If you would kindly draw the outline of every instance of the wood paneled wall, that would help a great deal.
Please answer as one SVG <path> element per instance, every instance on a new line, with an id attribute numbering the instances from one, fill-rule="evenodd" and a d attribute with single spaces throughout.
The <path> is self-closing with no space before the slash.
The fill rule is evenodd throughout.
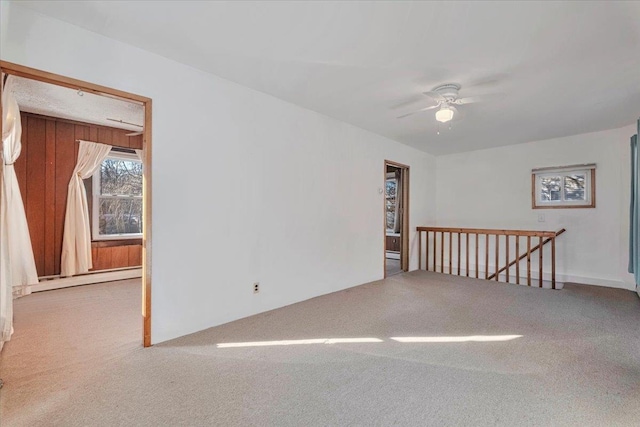
<path id="1" fill-rule="evenodd" d="M 101 246 L 95 247 L 97 246 L 92 247 L 93 270 L 101 270 L 132 266 L 140 266 L 142 263 L 142 245 L 136 244 L 137 245 L 121 246 L 123 245 L 102 247 Z"/>
<path id="2" fill-rule="evenodd" d="M 25 207 L 38 275 L 42 276 L 59 275 L 62 241 L 68 184 L 77 160 L 78 150 L 77 139 L 99 142 L 121 147 L 142 149 L 142 136 L 130 137 L 126 136 L 130 131 L 26 113 L 21 113 L 22 125 L 22 152 L 15 164 L 15 169 Z M 94 270 L 99 270 L 141 265 L 141 244 L 133 245 L 128 245 L 103 247 L 94 243 L 93 254 Z"/>

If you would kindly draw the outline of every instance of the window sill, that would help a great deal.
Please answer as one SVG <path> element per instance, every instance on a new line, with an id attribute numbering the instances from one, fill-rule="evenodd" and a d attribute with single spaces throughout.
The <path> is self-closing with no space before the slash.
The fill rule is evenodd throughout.
<path id="1" fill-rule="evenodd" d="M 142 238 L 129 238 L 127 239 L 121 239 L 99 240 L 93 240 L 91 244 L 92 248 L 109 247 L 121 246 L 138 245 L 142 245 Z"/>
<path id="2" fill-rule="evenodd" d="M 562 204 L 540 205 L 535 205 L 531 207 L 534 209 L 565 209 L 588 208 L 595 208 L 595 201 L 594 203 L 588 204 Z"/>

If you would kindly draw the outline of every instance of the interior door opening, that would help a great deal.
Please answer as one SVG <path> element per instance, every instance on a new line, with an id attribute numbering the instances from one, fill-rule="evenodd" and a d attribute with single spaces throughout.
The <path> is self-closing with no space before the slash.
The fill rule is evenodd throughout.
<path id="1" fill-rule="evenodd" d="M 150 260 L 151 238 L 151 99 L 141 96 L 0 60 L 2 75 L 0 94 L 4 92 L 6 80 L 10 77 L 33 87 L 46 85 L 37 101 L 44 107 L 51 108 L 61 104 L 54 101 L 52 93 L 62 96 L 61 89 L 72 94 L 64 98 L 79 101 L 93 99 L 93 108 L 80 108 L 81 114 L 65 115 L 73 109 L 65 108 L 60 111 L 23 111 L 20 115 L 35 123 L 33 133 L 30 126 L 23 128 L 23 140 L 28 143 L 18 161 L 36 160 L 43 165 L 42 184 L 45 190 L 52 186 L 61 191 L 55 193 L 45 191 L 45 197 L 57 196 L 43 205 L 55 214 L 42 220 L 46 224 L 53 223 L 55 227 L 39 227 L 50 233 L 38 240 L 43 248 L 41 258 L 38 288 L 50 284 L 53 290 L 55 280 L 78 280 L 78 284 L 97 283 L 101 280 L 86 279 L 104 274 L 127 273 L 132 265 L 142 269 L 142 344 L 146 347 L 151 346 L 151 267 Z M 64 209 L 66 205 L 68 178 L 58 171 L 58 163 L 64 162 L 73 173 L 79 155 L 77 151 L 81 142 L 106 144 L 112 147 L 96 173 L 101 174 L 104 167 L 119 168 L 116 178 L 112 177 L 101 188 L 107 188 L 108 183 L 115 183 L 129 192 L 115 191 L 108 194 L 92 194 L 95 189 L 83 179 L 84 188 L 87 193 L 87 204 L 92 203 L 92 212 L 98 213 L 94 233 L 99 232 L 102 239 L 95 242 L 92 233 L 91 254 L 94 271 L 69 275 L 61 274 L 58 245 L 64 226 Z M 134 121 L 117 114 L 118 109 L 113 106 L 114 102 L 136 105 L 141 114 Z M 41 210 L 42 203 L 27 212 L 27 221 Z M 34 227 L 32 241 L 40 235 Z M 100 115 L 100 120 L 89 117 L 90 113 Z M 101 251 L 110 257 L 98 258 Z M 34 175 L 35 171 L 31 170 L 23 175 Z M 27 201 L 33 192 L 25 192 Z M 34 138 L 34 145 L 27 141 Z M 30 151 L 30 146 L 39 147 Z M 68 102 L 67 107 L 76 105 Z M 124 243 L 124 237 L 131 238 Z M 124 182 L 120 177 L 128 177 Z M 55 251 L 46 251 L 52 247 Z"/>
<path id="2" fill-rule="evenodd" d="M 409 183 L 409 167 L 395 162 L 385 161 L 384 209 L 385 214 L 384 218 L 385 246 L 384 258 L 385 262 L 385 277 L 408 271 L 408 243 Z"/>

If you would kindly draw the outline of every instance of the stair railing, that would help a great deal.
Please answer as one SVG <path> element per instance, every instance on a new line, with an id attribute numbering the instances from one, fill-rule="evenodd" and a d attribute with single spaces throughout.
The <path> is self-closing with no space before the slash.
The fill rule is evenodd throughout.
<path id="1" fill-rule="evenodd" d="M 515 266 L 515 283 L 520 284 L 521 277 L 520 273 L 521 261 L 526 260 L 526 282 L 529 287 L 532 283 L 532 254 L 538 250 L 538 286 L 543 288 L 544 260 L 544 246 L 550 243 L 551 247 L 551 288 L 556 290 L 556 238 L 567 230 L 563 229 L 556 231 L 513 230 L 434 227 L 417 227 L 418 235 L 419 270 L 423 269 L 444 273 L 462 275 L 473 277 L 470 273 L 470 259 L 475 258 L 474 269 L 476 278 L 499 281 L 502 273 L 506 282 L 512 282 L 511 268 Z M 495 262 L 493 266 L 493 273 L 490 272 L 490 251 Z M 445 266 L 445 246 L 448 251 L 448 272 Z M 484 273 L 480 275 L 481 259 L 481 254 L 484 259 Z M 526 238 L 526 244 L 524 252 L 520 254 L 520 247 Z M 500 268 L 501 258 L 505 259 L 504 264 Z M 537 237 L 538 243 L 532 247 L 532 239 L 534 244 Z M 501 251 L 501 239 L 505 250 Z M 445 239 L 445 235 L 448 235 L 448 245 Z M 494 245 L 490 244 L 492 235 Z M 515 255 L 510 254 L 513 247 Z M 464 274 L 461 268 L 464 262 Z M 426 251 L 423 255 L 423 246 Z M 493 245 L 493 251 L 489 250 Z M 515 245 L 511 246 L 512 240 Z"/>

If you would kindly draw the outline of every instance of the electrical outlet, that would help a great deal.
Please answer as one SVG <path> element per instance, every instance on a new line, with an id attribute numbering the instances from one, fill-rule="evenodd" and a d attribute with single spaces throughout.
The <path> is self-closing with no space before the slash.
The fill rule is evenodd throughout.
<path id="1" fill-rule="evenodd" d="M 255 282 L 253 285 L 253 292 L 255 293 L 259 293 L 259 288 L 260 284 L 259 282 Z"/>
<path id="2" fill-rule="evenodd" d="M 545 214 L 538 214 L 538 222 L 545 222 L 546 218 L 545 220 Z"/>

